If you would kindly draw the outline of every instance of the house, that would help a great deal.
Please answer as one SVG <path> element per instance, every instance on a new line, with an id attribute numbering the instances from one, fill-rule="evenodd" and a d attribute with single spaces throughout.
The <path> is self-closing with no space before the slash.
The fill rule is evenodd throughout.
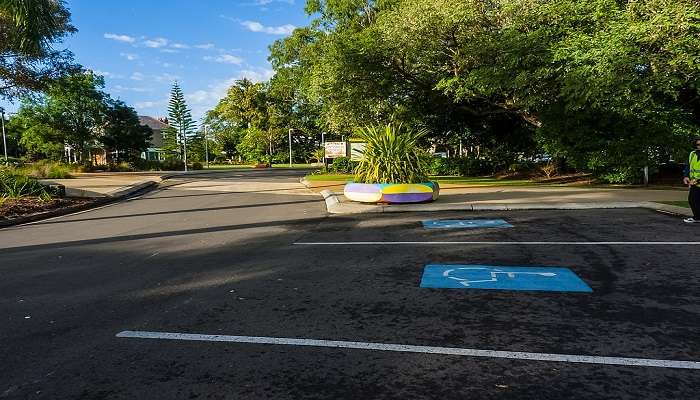
<path id="1" fill-rule="evenodd" d="M 146 151 L 142 153 L 142 158 L 153 161 L 161 161 L 165 159 L 166 151 L 162 149 L 163 145 L 163 131 L 170 127 L 169 126 L 166 119 L 158 119 L 148 116 L 139 116 L 140 124 L 148 126 L 152 129 L 153 133 L 151 140 L 151 145 Z"/>

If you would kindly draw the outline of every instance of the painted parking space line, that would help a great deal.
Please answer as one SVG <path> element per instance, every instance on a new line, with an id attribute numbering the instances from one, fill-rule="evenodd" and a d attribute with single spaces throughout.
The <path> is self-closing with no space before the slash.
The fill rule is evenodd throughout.
<path id="1" fill-rule="evenodd" d="M 469 289 L 476 289 L 522 291 L 581 292 L 592 292 L 591 288 L 570 269 L 561 267 L 536 267 L 472 265 L 435 264 L 425 266 L 420 284 L 420 288 Z"/>
<path id="2" fill-rule="evenodd" d="M 606 246 L 617 245 L 640 246 L 659 246 L 666 245 L 689 246 L 699 246 L 700 242 L 696 241 L 676 241 L 672 242 L 654 241 L 603 241 L 599 242 L 589 241 L 497 241 L 350 241 L 348 242 L 295 242 L 294 245 L 305 246 L 354 246 L 399 245 L 482 245 L 505 246 L 515 245 L 518 246 L 544 246 L 557 245 L 590 246 Z"/>
<path id="3" fill-rule="evenodd" d="M 426 220 L 422 221 L 423 227 L 427 229 L 473 229 L 496 228 L 511 228 L 514 226 L 502 219 L 468 219 L 466 220 Z"/>
<path id="4" fill-rule="evenodd" d="M 384 343 L 288 338 L 244 336 L 216 335 L 181 333 L 138 331 L 124 331 L 116 334 L 116 337 L 123 338 L 219 342 L 257 344 L 335 348 L 415 353 L 476 357 L 523 360 L 557 362 L 627 366 L 669 368 L 700 370 L 700 362 L 695 361 L 618 357 L 522 352 L 459 348 L 409 345 Z"/>

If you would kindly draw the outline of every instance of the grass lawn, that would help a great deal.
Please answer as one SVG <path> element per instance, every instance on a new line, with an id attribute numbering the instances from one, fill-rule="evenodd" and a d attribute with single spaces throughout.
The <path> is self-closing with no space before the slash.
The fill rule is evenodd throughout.
<path id="1" fill-rule="evenodd" d="M 491 177 L 465 177 L 443 176 L 433 176 L 429 178 L 443 184 L 478 186 L 523 186 L 537 184 L 537 182 L 525 179 L 520 180 L 498 179 Z M 348 174 L 314 174 L 305 176 L 308 181 L 336 181 L 341 182 L 352 181 L 354 175 Z"/>
<path id="2" fill-rule="evenodd" d="M 243 169 L 249 169 L 253 167 L 252 165 L 222 164 L 210 164 L 209 167 L 204 166 L 204 170 L 216 170 Z"/>
<path id="3" fill-rule="evenodd" d="M 252 169 L 255 165 L 237 164 L 210 164 L 208 168 L 203 168 L 206 170 L 224 170 L 247 169 Z M 319 166 L 312 164 L 292 164 L 292 169 L 309 169 L 320 168 Z M 289 164 L 273 164 L 272 167 L 275 168 L 289 168 Z"/>
<path id="4" fill-rule="evenodd" d="M 690 208 L 689 203 L 686 201 L 660 201 L 657 203 L 659 203 L 676 206 L 687 208 Z"/>

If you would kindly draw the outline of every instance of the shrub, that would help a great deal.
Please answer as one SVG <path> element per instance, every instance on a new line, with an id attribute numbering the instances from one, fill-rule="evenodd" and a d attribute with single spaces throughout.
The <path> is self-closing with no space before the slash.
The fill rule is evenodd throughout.
<path id="1" fill-rule="evenodd" d="M 168 171 L 179 171 L 184 170 L 184 162 L 178 159 L 167 159 L 161 162 L 161 170 Z"/>
<path id="2" fill-rule="evenodd" d="M 191 165 L 191 169 L 194 170 L 203 170 L 204 168 L 202 163 L 200 162 L 193 162 Z"/>
<path id="3" fill-rule="evenodd" d="M 355 181 L 363 183 L 412 183 L 425 182 L 427 178 L 427 167 L 423 153 L 417 142 L 427 133 L 423 131 L 415 131 L 406 129 L 400 124 L 388 124 L 382 127 L 367 127 L 356 132 L 356 136 L 366 142 L 362 159 L 355 168 Z"/>
<path id="4" fill-rule="evenodd" d="M 540 167 L 541 172 L 545 175 L 546 178 L 548 179 L 558 174 L 558 166 L 557 162 L 553 161 L 550 161 Z"/>
<path id="5" fill-rule="evenodd" d="M 50 189 L 43 185 L 35 178 L 22 171 L 9 168 L 0 170 L 0 197 L 7 198 L 15 198 L 29 196 L 36 196 L 46 200 L 50 199 L 51 195 Z"/>
<path id="6" fill-rule="evenodd" d="M 73 178 L 69 171 L 71 170 L 70 166 L 56 162 L 46 160 L 42 160 L 34 163 L 26 167 L 30 176 L 39 179 L 64 179 Z"/>
<path id="7" fill-rule="evenodd" d="M 132 172 L 136 169 L 129 164 L 125 162 L 121 162 L 119 163 L 112 163 L 107 166 L 107 170 L 110 172 Z"/>
<path id="8" fill-rule="evenodd" d="M 159 171 L 163 170 L 162 162 L 155 160 L 136 159 L 130 163 L 131 168 L 137 171 Z"/>
<path id="9" fill-rule="evenodd" d="M 522 161 L 518 162 L 512 163 L 508 166 L 508 171 L 506 172 L 515 173 L 521 173 L 530 172 L 536 169 L 536 165 L 534 162 L 526 161 Z"/>
<path id="10" fill-rule="evenodd" d="M 642 181 L 642 171 L 637 169 L 633 167 L 620 167 L 618 168 L 614 168 L 608 171 L 602 172 L 598 172 L 598 176 L 601 181 L 605 183 L 616 184 L 627 184 L 638 183 Z"/>
<path id="11" fill-rule="evenodd" d="M 328 171 L 334 173 L 352 173 L 355 167 L 358 163 L 349 159 L 351 158 L 345 157 L 339 157 L 334 159 L 332 163 L 328 167 Z"/>
<path id="12" fill-rule="evenodd" d="M 481 175 L 493 172 L 493 166 L 489 161 L 475 158 L 476 157 L 460 157 L 446 158 L 429 156 L 427 163 L 428 165 L 428 172 L 430 175 L 447 176 L 470 176 Z"/>

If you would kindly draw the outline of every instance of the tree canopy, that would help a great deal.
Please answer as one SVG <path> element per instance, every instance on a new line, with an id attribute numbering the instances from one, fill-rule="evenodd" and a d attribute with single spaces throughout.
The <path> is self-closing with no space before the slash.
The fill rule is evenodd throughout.
<path id="1" fill-rule="evenodd" d="M 44 89 L 54 80 L 79 68 L 72 63 L 72 54 L 66 50 L 57 50 L 52 47 L 67 35 L 77 30 L 70 24 L 70 14 L 61 0 L 0 0 L 0 97 L 13 98 L 31 91 L 39 91 Z"/>
<path id="2" fill-rule="evenodd" d="M 692 0 L 492 0 L 307 0 L 306 10 L 317 19 L 271 46 L 270 60 L 276 73 L 272 81 L 294 82 L 293 103 L 308 107 L 318 128 L 333 132 L 348 132 L 358 127 L 395 120 L 431 132 L 427 137 L 435 145 L 450 144 L 460 139 L 511 159 L 519 154 L 544 151 L 579 167 L 632 177 L 644 166 L 677 157 L 690 136 L 700 131 L 700 3 Z"/>

